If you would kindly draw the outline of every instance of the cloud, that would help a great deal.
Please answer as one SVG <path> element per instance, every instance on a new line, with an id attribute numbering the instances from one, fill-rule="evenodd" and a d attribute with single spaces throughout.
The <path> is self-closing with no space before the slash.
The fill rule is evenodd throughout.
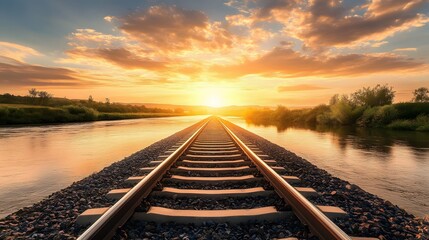
<path id="1" fill-rule="evenodd" d="M 265 20 L 270 19 L 274 16 L 282 15 L 292 10 L 298 6 L 298 1 L 296 0 L 254 0 L 257 6 L 258 6 L 254 12 L 254 17 L 258 19 L 259 20 Z"/>
<path id="2" fill-rule="evenodd" d="M 210 22 L 207 16 L 202 12 L 194 10 L 187 10 L 174 6 L 169 6 L 161 5 L 159 6 L 153 6 L 141 11 L 136 12 L 124 17 L 118 19 L 120 23 L 120 29 L 134 39 L 138 40 L 142 46 L 163 51 L 191 50 L 196 48 L 208 50 L 213 50 L 226 49 L 232 46 L 231 34 L 218 22 Z"/>
<path id="3" fill-rule="evenodd" d="M 114 18 L 115 17 L 110 16 L 106 16 L 105 15 L 104 20 L 108 22 L 112 22 Z"/>
<path id="4" fill-rule="evenodd" d="M 394 49 L 393 51 L 397 51 L 401 52 L 406 51 L 417 51 L 417 48 L 396 48 L 398 49 Z"/>
<path id="5" fill-rule="evenodd" d="M 0 85 L 3 86 L 80 86 L 89 84 L 89 82 L 84 81 L 77 78 L 78 73 L 72 70 L 64 68 L 59 68 L 45 67 L 27 64 L 16 60 L 4 57 L 0 57 Z"/>
<path id="6" fill-rule="evenodd" d="M 0 42 L 0 54 L 5 57 L 12 58 L 16 60 L 22 61 L 24 59 L 29 56 L 41 56 L 42 54 L 36 50 L 32 48 L 14 43 L 8 42 Z"/>
<path id="7" fill-rule="evenodd" d="M 407 30 L 411 28 L 424 26 L 429 21 L 429 17 L 422 13 L 427 0 L 413 0 L 409 1 L 397 0 L 374 0 L 365 5 L 358 5 L 351 8 L 346 7 L 343 1 L 339 0 L 312 0 L 307 10 L 301 11 L 297 16 L 296 24 L 300 27 L 295 26 L 289 29 L 289 32 L 304 42 L 309 46 L 315 47 L 324 46 L 345 46 L 367 41 L 380 41 L 400 31 Z"/>
<path id="8" fill-rule="evenodd" d="M 128 69 L 137 69 L 158 70 L 162 70 L 166 68 L 165 63 L 163 62 L 152 60 L 148 58 L 141 57 L 137 54 L 130 51 L 124 48 L 100 48 L 96 49 L 84 48 L 77 48 L 68 51 L 67 53 L 72 57 L 81 57 L 102 59 L 108 62 L 123 68 Z"/>
<path id="9" fill-rule="evenodd" d="M 77 29 L 68 36 L 69 42 L 68 44 L 73 47 L 85 46 L 90 47 L 111 46 L 120 45 L 127 41 L 126 37 L 122 36 L 117 36 L 109 34 L 104 34 L 93 29 L 87 28 L 85 29 Z"/>
<path id="10" fill-rule="evenodd" d="M 392 54 L 351 54 L 331 56 L 324 55 L 314 56 L 307 56 L 293 50 L 288 47 L 278 47 L 254 60 L 247 60 L 238 65 L 220 66 L 215 66 L 212 70 L 223 77 L 235 78 L 252 74 L 258 74 L 266 76 L 281 77 L 295 77 L 316 76 L 323 77 L 352 76 L 365 75 L 375 73 L 401 71 L 413 71 L 426 66 L 424 63 Z"/>
<path id="11" fill-rule="evenodd" d="M 278 92 L 298 91 L 303 91 L 316 90 L 320 90 L 325 89 L 327 88 L 313 85 L 303 84 L 299 84 L 301 85 L 283 86 L 279 86 L 278 88 Z"/>

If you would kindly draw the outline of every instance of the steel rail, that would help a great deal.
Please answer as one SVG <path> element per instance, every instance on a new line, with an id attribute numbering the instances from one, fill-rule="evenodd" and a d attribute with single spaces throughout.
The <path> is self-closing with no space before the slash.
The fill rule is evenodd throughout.
<path id="1" fill-rule="evenodd" d="M 223 120 L 219 119 L 219 120 L 226 131 L 264 176 L 272 185 L 276 191 L 291 207 L 295 214 L 303 223 L 307 225 L 312 233 L 321 239 L 328 240 L 332 240 L 336 239 L 341 240 L 348 240 L 352 239 L 315 206 L 310 202 L 268 165 L 249 148 L 227 127 Z"/>
<path id="2" fill-rule="evenodd" d="M 202 131 L 207 124 L 212 119 L 210 118 L 203 120 L 203 122 L 196 132 L 183 144 L 146 176 L 117 202 L 111 207 L 77 239 L 84 240 L 92 239 L 96 240 L 101 239 L 108 239 L 112 238 L 118 228 L 124 224 L 133 214 L 135 210 L 141 203 L 143 199 L 149 195 L 149 194 L 159 181 L 170 168 L 189 147 Z"/>

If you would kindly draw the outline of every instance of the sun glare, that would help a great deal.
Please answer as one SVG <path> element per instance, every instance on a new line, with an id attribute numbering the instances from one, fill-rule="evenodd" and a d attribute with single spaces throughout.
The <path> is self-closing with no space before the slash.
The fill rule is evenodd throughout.
<path id="1" fill-rule="evenodd" d="M 222 99 L 220 98 L 221 97 L 215 94 L 213 94 L 207 97 L 206 105 L 211 107 L 215 107 L 215 108 L 223 106 L 222 105 Z"/>

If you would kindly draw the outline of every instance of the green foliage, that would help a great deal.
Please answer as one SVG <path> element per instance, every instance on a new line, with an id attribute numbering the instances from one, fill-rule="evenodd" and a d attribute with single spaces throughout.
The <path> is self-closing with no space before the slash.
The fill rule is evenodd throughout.
<path id="1" fill-rule="evenodd" d="M 338 122 L 334 117 L 330 111 L 322 113 L 317 116 L 317 124 L 324 125 L 336 125 Z"/>
<path id="2" fill-rule="evenodd" d="M 351 95 L 351 100 L 355 105 L 360 106 L 370 107 L 387 105 L 392 104 L 393 100 L 395 96 L 395 93 L 392 88 L 387 85 L 376 85 L 376 86 L 372 88 L 368 87 L 365 87 L 357 91 Z"/>
<path id="3" fill-rule="evenodd" d="M 114 120 L 129 119 L 153 117 L 172 116 L 177 116 L 177 114 L 163 113 L 100 113 L 91 108 L 86 107 L 84 106 L 70 105 L 58 108 L 46 107 L 18 107 L 0 106 L 0 124 L 32 124 L 55 123 L 78 122 L 83 122 L 101 120 Z"/>
<path id="4" fill-rule="evenodd" d="M 429 89 L 425 87 L 423 87 L 416 89 L 413 93 L 414 97 L 412 101 L 415 102 L 429 102 Z"/>
<path id="5" fill-rule="evenodd" d="M 425 102 L 427 103 L 400 103 L 394 104 L 395 109 L 398 111 L 398 118 L 401 119 L 412 119 L 416 118 L 420 115 L 422 114 L 429 115 L 429 102 Z"/>
<path id="6" fill-rule="evenodd" d="M 323 104 L 315 107 L 306 113 L 304 119 L 305 117 L 305 123 L 311 125 L 315 125 L 319 122 L 318 118 L 322 118 L 318 116 L 325 115 L 325 113 L 329 112 L 330 108 L 330 107 L 324 104 Z"/>
<path id="7" fill-rule="evenodd" d="M 71 105 L 63 107 L 66 110 L 79 121 L 93 121 L 97 120 L 97 116 L 98 114 L 94 109 L 82 106 Z"/>
<path id="8" fill-rule="evenodd" d="M 422 115 L 424 114 L 420 115 L 415 119 L 399 120 L 397 120 L 393 122 L 387 126 L 388 128 L 398 130 L 408 130 L 425 131 L 429 131 L 429 115 Z"/>
<path id="9" fill-rule="evenodd" d="M 282 106 L 277 107 L 274 111 L 268 109 L 250 112 L 246 115 L 246 119 L 257 124 L 274 124 L 278 126 L 301 125 L 357 125 L 365 127 L 384 127 L 394 129 L 406 130 L 429 131 L 429 102 L 420 102 L 391 104 L 394 97 L 394 92 L 391 87 L 378 85 L 372 88 L 364 88 L 354 93 L 350 96 L 336 94 L 330 99 L 329 106 L 325 105 L 320 105 L 311 109 L 290 110 Z"/>
<path id="10" fill-rule="evenodd" d="M 92 96 L 89 97 L 88 100 L 72 100 L 64 98 L 53 98 L 52 95 L 45 91 L 38 91 L 35 89 L 29 89 L 29 96 L 16 96 L 9 94 L 0 94 L 0 103 L 11 104 L 28 104 L 42 106 L 59 107 L 63 107 L 71 105 L 76 105 L 94 109 L 95 111 L 107 113 L 173 113 L 174 111 L 170 109 L 148 108 L 142 105 L 141 106 L 128 104 L 111 103 L 110 100 L 106 99 L 107 102 L 98 102 L 93 100 Z"/>
<path id="11" fill-rule="evenodd" d="M 395 107 L 394 105 L 384 105 L 386 106 L 368 108 L 364 111 L 362 115 L 358 121 L 358 124 L 362 126 L 373 126 L 373 127 L 386 125 L 390 123 L 398 118 L 398 111 Z"/>
<path id="12" fill-rule="evenodd" d="M 348 98 L 344 96 L 335 103 L 334 105 L 330 106 L 330 109 L 332 113 L 332 117 L 337 120 L 340 124 L 345 125 L 350 125 L 355 123 L 356 121 L 360 116 L 364 110 L 364 108 L 362 107 L 356 107 Z"/>

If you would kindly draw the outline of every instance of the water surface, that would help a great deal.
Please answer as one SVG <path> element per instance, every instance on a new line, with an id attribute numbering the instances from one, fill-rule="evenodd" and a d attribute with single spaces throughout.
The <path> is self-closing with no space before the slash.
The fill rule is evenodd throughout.
<path id="1" fill-rule="evenodd" d="M 19 209 L 41 200 L 48 195 L 69 185 L 73 182 L 81 179 L 155 142 L 189 126 L 206 117 L 206 116 L 151 118 L 143 119 L 54 125 L 23 127 L 0 127 L 0 218 Z"/>
<path id="2" fill-rule="evenodd" d="M 323 129 L 285 128 L 273 126 L 257 126 L 246 122 L 240 118 L 229 118 L 229 120 L 293 152 L 332 174 L 357 185 L 369 192 L 384 198 L 418 216 L 429 215 L 429 133 L 405 131 L 396 131 L 380 129 L 365 129 L 347 128 Z"/>

